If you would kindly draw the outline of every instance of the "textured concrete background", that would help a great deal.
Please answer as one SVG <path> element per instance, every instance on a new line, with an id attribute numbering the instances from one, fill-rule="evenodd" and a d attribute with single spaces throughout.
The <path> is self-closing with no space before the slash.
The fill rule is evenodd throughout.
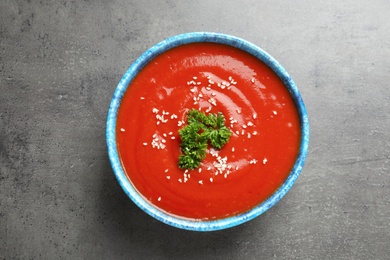
<path id="1" fill-rule="evenodd" d="M 349 0 L 313 1 L 136 1 L 118 0 L 70 1 L 22 1 L 0 0 L 0 259 L 272 259 L 389 259 L 390 251 L 390 117 L 390 21 L 389 16 L 390 0 L 364 1 Z M 297 83 L 307 107 L 311 125 L 311 143 L 306 165 L 295 186 L 275 207 L 251 222 L 228 230 L 210 233 L 196 233 L 174 229 L 156 221 L 137 208 L 124 194 L 115 179 L 109 164 L 105 143 L 105 119 L 111 97 L 122 74 L 139 55 L 154 44 L 170 36 L 188 31 L 212 31 L 228 33 L 244 38 L 260 46 L 281 62 Z"/>

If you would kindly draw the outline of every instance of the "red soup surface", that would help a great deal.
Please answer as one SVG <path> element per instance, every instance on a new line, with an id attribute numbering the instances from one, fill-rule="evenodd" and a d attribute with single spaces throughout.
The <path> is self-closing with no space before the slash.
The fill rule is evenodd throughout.
<path id="1" fill-rule="evenodd" d="M 153 205 L 167 212 L 181 217 L 197 219 L 218 219 L 242 213 L 249 210 L 266 199 L 278 189 L 288 176 L 297 158 L 300 141 L 300 122 L 294 103 L 286 87 L 273 71 L 258 59 L 243 51 L 227 45 L 212 43 L 191 43 L 174 48 L 158 56 L 143 68 L 130 84 L 122 100 L 118 114 L 116 134 L 119 153 L 122 165 L 130 181 L 143 197 Z M 207 114 L 222 112 L 225 118 L 225 123 L 232 133 L 230 140 L 221 150 L 215 150 L 209 146 L 206 158 L 197 169 L 188 171 L 178 168 L 178 158 L 181 153 L 178 130 L 186 125 L 186 113 L 192 109 L 197 109 Z"/>

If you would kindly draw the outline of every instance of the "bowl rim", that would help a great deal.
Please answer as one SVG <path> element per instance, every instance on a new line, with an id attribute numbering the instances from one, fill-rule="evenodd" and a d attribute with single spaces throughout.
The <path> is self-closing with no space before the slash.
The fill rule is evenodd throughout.
<path id="1" fill-rule="evenodd" d="M 272 207 L 286 194 L 296 181 L 304 165 L 308 150 L 309 140 L 309 123 L 306 108 L 299 91 L 293 80 L 287 72 L 279 63 L 279 62 L 261 48 L 241 38 L 227 34 L 211 32 L 190 32 L 170 37 L 158 43 L 143 53 L 127 70 L 119 82 L 115 90 L 109 107 L 106 124 L 106 140 L 109 158 L 114 173 L 118 182 L 128 197 L 140 208 L 149 215 L 162 222 L 171 226 L 182 229 L 196 231 L 214 231 L 233 227 L 244 223 L 257 217 Z M 123 169 L 120 161 L 116 144 L 116 120 L 121 101 L 129 85 L 140 70 L 154 58 L 165 51 L 180 45 L 198 42 L 209 42 L 229 45 L 247 52 L 256 57 L 272 69 L 282 81 L 290 93 L 294 101 L 299 117 L 301 125 L 301 139 L 299 152 L 294 165 L 290 173 L 285 181 L 270 197 L 258 205 L 246 212 L 226 218 L 214 220 L 196 220 L 184 218 L 169 214 L 154 206 L 136 191 L 127 177 Z"/>

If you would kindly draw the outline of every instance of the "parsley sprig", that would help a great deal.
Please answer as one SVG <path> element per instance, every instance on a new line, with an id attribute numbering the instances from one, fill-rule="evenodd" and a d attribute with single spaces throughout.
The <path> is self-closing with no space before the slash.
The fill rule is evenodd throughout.
<path id="1" fill-rule="evenodd" d="M 178 164 L 181 169 L 193 169 L 198 168 L 202 160 L 205 159 L 208 143 L 210 143 L 212 147 L 219 150 L 229 141 L 231 134 L 230 130 L 225 125 L 225 119 L 222 113 L 214 114 L 206 114 L 195 109 L 191 109 L 186 115 L 188 124 L 179 130 L 179 134 L 181 139 L 181 145 L 180 145 L 182 153 L 179 157 L 179 161 Z"/>

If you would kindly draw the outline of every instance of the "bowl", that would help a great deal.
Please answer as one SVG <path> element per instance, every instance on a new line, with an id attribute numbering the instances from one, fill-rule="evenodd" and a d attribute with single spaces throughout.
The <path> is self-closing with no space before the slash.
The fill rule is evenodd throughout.
<path id="1" fill-rule="evenodd" d="M 154 218 L 164 223 L 177 228 L 195 231 L 212 231 L 224 229 L 236 226 L 244 223 L 257 217 L 268 210 L 280 200 L 290 189 L 298 178 L 304 164 L 308 149 L 309 137 L 309 128 L 308 117 L 305 106 L 297 87 L 292 79 L 283 67 L 270 55 L 259 47 L 247 41 L 237 37 L 220 33 L 202 32 L 192 32 L 171 37 L 155 45 L 140 56 L 129 68 L 121 79 L 113 95 L 108 112 L 106 128 L 106 138 L 109 158 L 116 178 L 126 195 L 140 208 L 145 212 Z M 244 51 L 255 57 L 261 61 L 274 71 L 287 89 L 293 100 L 298 114 L 301 132 L 299 148 L 298 154 L 294 164 L 288 176 L 280 187 L 270 196 L 264 201 L 247 211 L 240 214 L 218 219 L 204 220 L 185 218 L 168 213 L 148 202 L 134 187 L 132 183 L 127 176 L 122 166 L 120 157 L 118 152 L 116 131 L 118 110 L 120 108 L 122 99 L 131 82 L 144 67 L 148 63 L 157 56 L 175 47 L 191 43 L 198 43 L 207 42 L 228 45 Z"/>

